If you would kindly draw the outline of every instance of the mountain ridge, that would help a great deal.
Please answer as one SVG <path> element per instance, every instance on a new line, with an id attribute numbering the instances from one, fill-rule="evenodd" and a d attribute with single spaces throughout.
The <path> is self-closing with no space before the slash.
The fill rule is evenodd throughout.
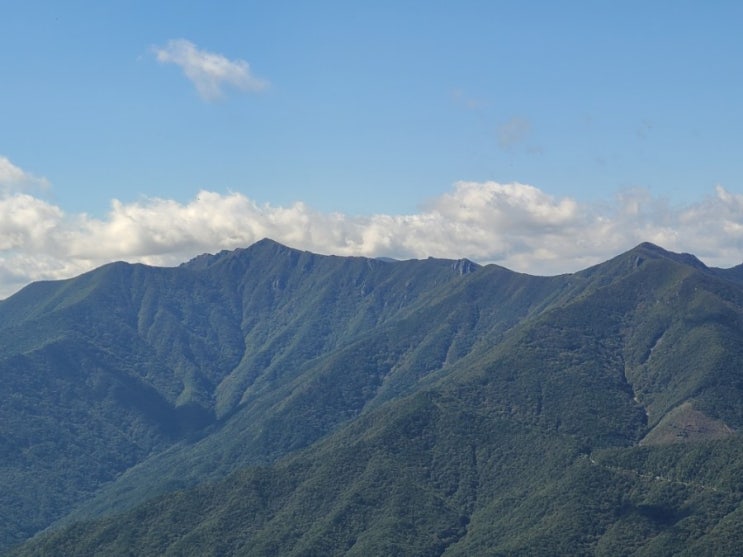
<path id="1" fill-rule="evenodd" d="M 653 452 L 675 442 L 734 442 L 743 424 L 742 393 L 737 371 L 743 363 L 739 340 L 743 322 L 743 292 L 730 273 L 706 267 L 691 255 L 671 253 L 645 243 L 606 262 L 574 274 L 540 278 L 466 260 L 414 260 L 394 262 L 311 254 L 265 240 L 248 248 L 199 257 L 171 269 L 115 263 L 70 280 L 32 285 L 0 304 L 0 371 L 15 398 L 6 398 L 1 448 L 34 474 L 49 501 L 44 512 L 21 511 L 27 522 L 3 532 L 4 544 L 23 539 L 60 518 L 63 525 L 130 509 L 156 495 L 192 487 L 265 465 L 272 479 L 287 461 L 328 471 L 327 463 L 347 458 L 338 447 L 364 438 L 363 429 L 379 422 L 392 444 L 410 442 L 394 423 L 415 423 L 439 431 L 430 419 L 501 425 L 516 455 L 529 453 L 520 439 L 553 446 L 560 475 L 598 472 L 582 465 L 581 454 L 649 445 Z M 488 506 L 472 508 L 475 491 L 462 485 L 454 491 L 472 494 L 460 499 L 422 487 L 415 497 L 451 500 L 449 510 L 481 525 L 493 520 Z M 499 462 L 512 472 L 524 456 L 503 460 L 484 424 L 468 437 L 486 462 Z M 445 449 L 453 454 L 461 450 L 447 424 L 439 442 L 391 458 L 407 470 L 406 456 L 424 460 Z M 63 455 L 73 476 L 61 477 L 40 466 L 29 449 L 46 446 L 48 456 Z M 446 526 L 445 546 L 476 547 L 465 527 Z M 113 452 L 96 442 L 95 430 L 125 432 Z M 31 503 L 23 494 L 8 488 L 2 509 L 27 509 Z M 92 457 L 101 471 L 73 480 Z M 56 419 L 39 421 L 31 409 L 45 408 Z M 540 468 L 529 465 L 534 475 L 560 492 Z M 502 485 L 503 492 L 487 491 L 494 504 L 512 488 Z M 63 454 L 67 443 L 90 458 Z M 462 473 L 475 473 L 466 458 L 460 462 Z M 269 523 L 258 537 L 279 534 Z M 410 481 L 420 482 L 422 469 L 414 468 Z M 296 483 L 319 481 L 307 472 Z M 28 377 L 47 388 L 32 390 Z M 77 406 L 83 399 L 95 412 Z M 443 461 L 430 461 L 434 471 Z"/>

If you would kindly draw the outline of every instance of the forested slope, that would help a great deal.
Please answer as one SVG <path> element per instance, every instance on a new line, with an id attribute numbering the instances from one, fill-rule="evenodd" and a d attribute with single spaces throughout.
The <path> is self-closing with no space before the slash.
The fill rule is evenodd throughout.
<path id="1" fill-rule="evenodd" d="M 6 534 L 6 543 L 19 540 L 56 518 L 94 520 L 64 527 L 19 549 L 17 554 L 262 555 L 682 554 L 735 554 L 740 523 L 742 448 L 736 432 L 743 424 L 743 322 L 743 287 L 734 270 L 708 269 L 693 256 L 672 254 L 648 243 L 581 273 L 548 278 L 523 275 L 495 266 L 479 267 L 465 260 L 387 261 L 319 256 L 264 241 L 246 250 L 202 257 L 173 270 L 116 264 L 64 283 L 36 284 L 0 304 L 0 330 L 4 339 L 0 371 L 12 380 L 16 410 L 2 434 L 3 451 L 13 458 L 2 479 L 11 486 L 24 468 L 35 472 L 52 495 L 45 515 L 20 491 L 4 502 L 3 513 L 10 514 L 11 504 L 23 509 Z M 34 456 L 41 444 L 54 467 Z M 63 455 L 79 437 L 77 458 Z M 87 467 L 98 466 L 101 475 L 91 478 Z M 66 475 L 54 471 L 60 462 L 67 462 Z"/>

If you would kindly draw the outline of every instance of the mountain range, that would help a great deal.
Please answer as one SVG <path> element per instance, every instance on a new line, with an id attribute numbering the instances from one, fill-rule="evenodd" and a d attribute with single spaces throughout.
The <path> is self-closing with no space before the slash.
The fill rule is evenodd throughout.
<path id="1" fill-rule="evenodd" d="M 172 269 L 115 262 L 70 280 L 33 283 L 0 304 L 0 551 L 10 555 L 735 555 L 743 545 L 743 444 L 736 432 L 743 426 L 743 267 L 710 269 L 692 255 L 672 253 L 646 243 L 601 264 L 573 274 L 542 278 L 465 260 L 390 260 L 316 255 L 264 240 L 244 249 L 203 255 Z"/>

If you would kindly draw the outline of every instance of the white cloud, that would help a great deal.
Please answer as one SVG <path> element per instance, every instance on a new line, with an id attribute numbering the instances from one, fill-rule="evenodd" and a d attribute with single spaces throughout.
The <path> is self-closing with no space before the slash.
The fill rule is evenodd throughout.
<path id="1" fill-rule="evenodd" d="M 162 63 L 172 63 L 180 66 L 189 80 L 193 83 L 201 97 L 209 101 L 215 100 L 223 96 L 223 86 L 231 86 L 243 91 L 253 92 L 262 90 L 269 86 L 267 81 L 252 75 L 249 64 L 243 60 L 231 60 L 220 54 L 198 49 L 194 43 L 184 39 L 171 40 L 163 47 L 154 47 L 153 50 L 158 61 Z"/>
<path id="2" fill-rule="evenodd" d="M 13 249 L 20 249 L 31 252 L 43 251 L 47 245 L 50 235 L 59 224 L 63 212 L 58 208 L 30 195 L 16 193 L 5 197 L 0 198 L 0 252 Z"/>
<path id="3" fill-rule="evenodd" d="M 6 193 L 13 191 L 41 188 L 46 190 L 50 184 L 46 178 L 36 176 L 23 170 L 15 165 L 6 157 L 0 155 L 0 193 Z"/>
<path id="4" fill-rule="evenodd" d="M 647 240 L 671 250 L 693 252 L 709 265 L 730 266 L 740 263 L 743 255 L 743 196 L 719 187 L 701 202 L 677 208 L 641 190 L 623 191 L 610 202 L 599 205 L 583 204 L 569 197 L 556 198 L 533 186 L 518 183 L 462 182 L 414 214 L 381 214 L 361 217 L 319 212 L 300 201 L 289 206 L 260 205 L 240 193 L 223 194 L 204 191 L 188 203 L 154 198 L 127 204 L 113 200 L 109 214 L 101 220 L 81 215 L 67 215 L 55 206 L 26 193 L 8 192 L 0 196 L 0 298 L 32 280 L 70 277 L 113 260 L 172 266 L 200 253 L 244 247 L 267 236 L 290 246 L 327 254 L 422 258 L 430 256 L 453 258 L 467 257 L 483 263 L 494 262 L 515 270 L 537 274 L 553 274 L 578 270 L 613 256 Z"/>

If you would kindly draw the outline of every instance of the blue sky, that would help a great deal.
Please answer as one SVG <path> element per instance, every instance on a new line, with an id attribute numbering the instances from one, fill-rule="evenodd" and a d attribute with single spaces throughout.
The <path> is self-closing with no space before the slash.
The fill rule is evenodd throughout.
<path id="1" fill-rule="evenodd" d="M 743 261 L 743 166 L 741 159 L 743 120 L 743 5 L 739 2 L 474 2 L 30 2 L 0 2 L 0 297 L 33 279 L 66 277 L 114 258 L 168 265 L 198 253 L 249 244 L 267 234 L 293 246 L 329 253 L 406 257 L 465 256 L 539 274 L 577 270 L 648 239 L 678 251 L 693 251 L 711 264 L 727 266 Z"/>

